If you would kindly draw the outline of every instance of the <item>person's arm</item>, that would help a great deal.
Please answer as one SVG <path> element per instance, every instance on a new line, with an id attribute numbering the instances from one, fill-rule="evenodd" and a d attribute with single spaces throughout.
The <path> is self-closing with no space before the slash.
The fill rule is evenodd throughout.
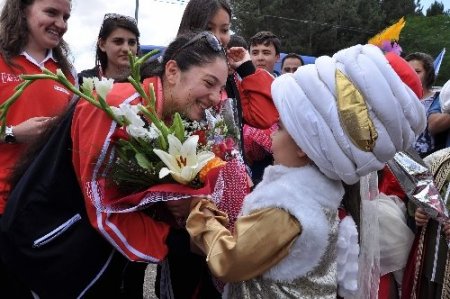
<path id="1" fill-rule="evenodd" d="M 73 163 L 85 200 L 85 204 L 91 224 L 115 248 L 129 259 L 133 261 L 158 262 L 166 256 L 167 248 L 165 241 L 169 231 L 169 226 L 165 223 L 154 220 L 142 211 L 138 211 L 126 213 L 108 213 L 101 209 L 102 203 L 123 200 L 122 196 L 111 183 L 102 184 L 101 164 L 109 157 L 109 135 L 115 130 L 115 125 L 103 111 L 86 102 L 80 102 L 77 106 L 72 124 L 73 156 Z M 133 198 L 137 204 L 145 193 L 139 193 Z"/>
<path id="2" fill-rule="evenodd" d="M 431 134 L 434 135 L 442 132 L 450 128 L 450 114 L 444 113 L 432 113 L 428 118 L 428 128 Z"/>
<path id="3" fill-rule="evenodd" d="M 256 69 L 254 73 L 244 76 L 237 86 L 241 97 L 241 102 L 243 113 L 243 117 L 246 123 L 257 128 L 266 129 L 270 127 L 278 121 L 279 117 L 278 113 L 274 105 L 271 93 L 271 85 L 274 79 L 273 76 L 263 69 Z M 241 68 L 246 66 L 244 63 Z"/>
<path id="4" fill-rule="evenodd" d="M 268 128 L 278 121 L 279 116 L 272 99 L 271 92 L 271 87 L 274 77 L 266 71 L 262 69 L 256 69 L 251 60 L 250 55 L 247 50 L 241 47 L 233 47 L 228 50 L 229 64 L 235 70 L 242 80 L 242 81 L 237 80 L 237 85 L 241 101 L 244 121 L 249 125 L 258 128 L 264 129 Z"/>
<path id="5" fill-rule="evenodd" d="M 205 200 L 195 206 L 187 220 L 186 227 L 194 243 L 206 253 L 208 265 L 213 275 L 226 282 L 231 282 L 247 280 L 262 274 L 282 260 L 289 252 L 291 246 L 300 234 L 302 229 L 300 224 L 293 216 L 281 209 L 273 208 L 261 209 L 249 215 L 239 217 L 235 224 L 234 235 L 223 226 L 226 222 L 226 215 L 217 210 L 213 204 Z"/>
<path id="6" fill-rule="evenodd" d="M 46 129 L 47 127 L 51 125 L 51 121 L 55 118 L 51 117 L 32 117 L 12 127 L 12 131 L 14 135 L 16 143 L 30 143 L 37 139 Z M 0 143 L 5 143 L 3 134 L 0 139 Z"/>
<path id="7" fill-rule="evenodd" d="M 441 112 L 441 108 L 439 98 L 438 96 L 433 102 L 430 107 L 428 111 L 428 129 L 431 134 L 434 135 L 444 131 L 450 128 L 450 114 Z"/>

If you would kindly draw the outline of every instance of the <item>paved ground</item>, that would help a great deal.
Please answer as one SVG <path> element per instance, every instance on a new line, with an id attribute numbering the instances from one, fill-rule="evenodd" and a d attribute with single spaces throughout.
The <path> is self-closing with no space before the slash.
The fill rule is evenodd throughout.
<path id="1" fill-rule="evenodd" d="M 154 282 L 156 274 L 156 265 L 153 264 L 149 264 L 148 268 L 147 266 L 146 274 L 144 282 L 144 299 L 157 299 L 156 295 L 154 293 Z"/>

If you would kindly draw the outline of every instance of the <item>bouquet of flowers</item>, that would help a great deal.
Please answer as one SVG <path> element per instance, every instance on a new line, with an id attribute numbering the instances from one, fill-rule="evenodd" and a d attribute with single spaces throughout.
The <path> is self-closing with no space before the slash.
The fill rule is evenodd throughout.
<path id="1" fill-rule="evenodd" d="M 113 85 L 113 79 L 84 78 L 82 85 L 79 89 L 72 85 L 61 71 L 57 70 L 56 74 L 44 69 L 41 75 L 22 75 L 23 83 L 19 85 L 15 94 L 0 106 L 0 133 L 4 130 L 6 115 L 9 108 L 17 99 L 26 87 L 34 81 L 40 79 L 50 79 L 60 82 L 76 95 L 102 110 L 119 125 L 111 138 L 114 158 L 107 167 L 106 178 L 128 194 L 145 190 L 149 194 L 145 200 L 132 206 L 123 205 L 119 202 L 108 203 L 108 207 L 96 207 L 109 212 L 127 212 L 138 209 L 143 209 L 155 202 L 185 198 L 195 195 L 209 196 L 219 203 L 224 195 L 224 188 L 226 172 L 226 161 L 234 162 L 238 168 L 242 169 L 243 163 L 239 159 L 239 131 L 234 120 L 234 109 L 231 99 L 224 101 L 221 108 L 207 110 L 205 120 L 198 122 L 185 120 L 176 112 L 172 117 L 172 122 L 170 126 L 160 119 L 156 112 L 155 104 L 156 100 L 153 86 L 149 85 L 148 92 L 143 89 L 139 72 L 141 64 L 158 51 L 153 51 L 140 58 L 130 55 L 131 74 L 128 79 L 142 99 L 142 104 L 132 105 L 123 103 L 118 107 L 109 106 L 105 99 Z"/>

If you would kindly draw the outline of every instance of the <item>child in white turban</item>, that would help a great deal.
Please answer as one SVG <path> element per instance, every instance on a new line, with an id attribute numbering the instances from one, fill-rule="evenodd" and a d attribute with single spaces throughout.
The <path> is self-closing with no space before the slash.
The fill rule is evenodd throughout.
<path id="1" fill-rule="evenodd" d="M 227 283 L 223 298 L 337 298 L 338 280 L 344 282 L 343 290 L 354 291 L 357 287 L 357 267 L 355 259 L 348 260 L 347 276 L 338 275 L 336 259 L 339 235 L 337 211 L 344 194 L 343 181 L 348 184 L 356 183 L 360 177 L 384 167 L 384 163 L 398 151 L 408 148 L 425 126 L 425 112 L 416 95 L 402 80 L 379 49 L 373 45 L 358 46 L 339 51 L 332 57 L 319 57 L 315 64 L 301 67 L 293 75 L 287 74 L 276 79 L 272 86 L 273 99 L 280 115 L 279 130 L 272 135 L 274 164 L 266 168 L 262 182 L 246 198 L 233 233 L 225 228 L 226 216 L 215 208 L 215 204 L 205 199 L 197 201 L 188 218 L 186 226 L 195 244 L 205 253 L 208 264 L 213 275 Z M 340 240 L 357 239 L 354 223 L 341 225 L 348 225 L 347 235 Z M 357 256 L 357 244 L 347 246 L 347 254 Z"/>

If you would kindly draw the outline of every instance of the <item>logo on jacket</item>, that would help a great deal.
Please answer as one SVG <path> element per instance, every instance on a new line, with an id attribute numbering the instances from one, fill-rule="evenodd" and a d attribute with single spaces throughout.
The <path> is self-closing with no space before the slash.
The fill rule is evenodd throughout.
<path id="1" fill-rule="evenodd" d="M 62 92 L 68 95 L 70 94 L 69 91 L 68 91 L 64 88 L 60 86 L 56 85 L 54 85 L 54 89 L 58 91 Z"/>
<path id="2" fill-rule="evenodd" d="M 7 83 L 16 82 L 20 82 L 21 80 L 21 79 L 18 75 L 12 74 L 2 72 L 1 71 L 0 76 L 1 83 Z"/>

